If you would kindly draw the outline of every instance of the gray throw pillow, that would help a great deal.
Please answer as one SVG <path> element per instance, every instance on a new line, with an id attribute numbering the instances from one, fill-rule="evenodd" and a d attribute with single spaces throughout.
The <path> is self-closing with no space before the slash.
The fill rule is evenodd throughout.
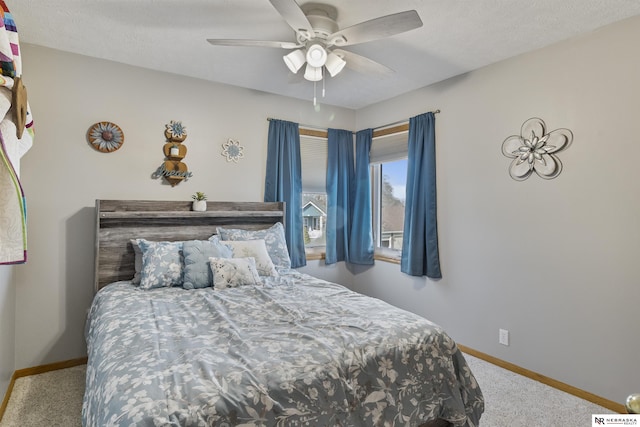
<path id="1" fill-rule="evenodd" d="M 217 238 L 210 240 L 199 240 L 185 241 L 183 244 L 184 266 L 184 276 L 183 289 L 195 289 L 209 287 L 213 287 L 213 276 L 209 264 L 209 257 L 224 258 L 232 258 L 232 251 L 226 246 L 221 244 Z"/>

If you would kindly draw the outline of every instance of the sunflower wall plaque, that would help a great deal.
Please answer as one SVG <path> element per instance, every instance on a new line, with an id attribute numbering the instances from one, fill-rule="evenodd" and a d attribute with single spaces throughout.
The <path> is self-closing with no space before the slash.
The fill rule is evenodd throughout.
<path id="1" fill-rule="evenodd" d="M 101 152 L 106 153 L 114 152 L 120 148 L 124 141 L 124 135 L 122 129 L 117 125 L 111 122 L 104 121 L 96 123 L 89 128 L 87 135 L 88 140 L 92 147 Z"/>

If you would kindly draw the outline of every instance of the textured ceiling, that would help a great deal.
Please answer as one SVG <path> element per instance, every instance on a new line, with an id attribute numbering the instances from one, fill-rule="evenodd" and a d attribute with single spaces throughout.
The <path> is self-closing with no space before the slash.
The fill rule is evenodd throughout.
<path id="1" fill-rule="evenodd" d="M 296 76 L 288 70 L 281 58 L 288 50 L 272 48 L 213 46 L 206 42 L 206 38 L 235 38 L 282 41 L 295 41 L 294 33 L 268 0 L 5 0 L 14 16 L 22 42 L 124 63 L 302 99 L 313 99 L 313 83 L 301 78 L 302 70 Z M 346 68 L 335 77 L 326 79 L 326 97 L 318 102 L 357 109 L 492 63 L 592 31 L 599 27 L 640 14 L 640 0 L 631 0 L 323 0 L 338 10 L 337 22 L 340 29 L 383 15 L 415 9 L 425 24 L 420 28 L 388 38 L 350 46 L 345 49 L 368 57 L 393 69 L 395 73 L 385 77 L 366 75 Z"/>

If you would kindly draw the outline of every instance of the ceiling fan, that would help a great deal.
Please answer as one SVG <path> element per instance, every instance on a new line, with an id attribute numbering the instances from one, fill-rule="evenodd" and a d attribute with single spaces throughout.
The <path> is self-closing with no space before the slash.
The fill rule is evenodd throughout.
<path id="1" fill-rule="evenodd" d="M 335 7 L 323 4 L 311 3 L 300 6 L 293 0 L 268 0 L 295 32 L 296 42 L 235 39 L 206 39 L 212 45 L 267 47 L 287 49 L 293 51 L 283 56 L 285 64 L 294 75 L 306 64 L 304 79 L 315 82 L 323 79 L 325 68 L 333 78 L 346 66 L 361 73 L 384 75 L 394 73 L 391 69 L 366 57 L 341 49 L 343 47 L 367 42 L 395 35 L 421 27 L 423 23 L 415 9 L 375 18 L 340 30 L 336 24 L 337 12 Z"/>

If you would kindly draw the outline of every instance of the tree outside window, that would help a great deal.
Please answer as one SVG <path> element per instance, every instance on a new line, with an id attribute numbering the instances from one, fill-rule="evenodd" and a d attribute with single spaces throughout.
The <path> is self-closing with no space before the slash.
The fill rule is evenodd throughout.
<path id="1" fill-rule="evenodd" d="M 382 177 L 380 188 L 380 222 L 379 226 L 380 234 L 380 247 L 387 248 L 401 252 L 402 246 L 404 221 L 407 160 L 404 159 L 395 161 L 382 163 L 380 165 L 380 173 Z"/>

